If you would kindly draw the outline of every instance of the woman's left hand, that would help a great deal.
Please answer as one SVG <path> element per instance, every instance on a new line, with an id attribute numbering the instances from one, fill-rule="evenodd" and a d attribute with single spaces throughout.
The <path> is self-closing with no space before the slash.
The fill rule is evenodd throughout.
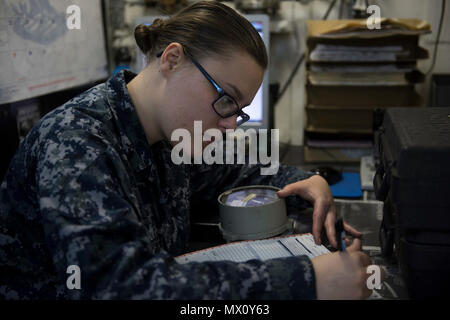
<path id="1" fill-rule="evenodd" d="M 310 178 L 286 185 L 286 186 L 276 194 L 281 198 L 284 198 L 290 195 L 298 195 L 313 204 L 313 223 L 312 232 L 316 244 L 321 244 L 320 236 L 323 226 L 325 226 L 326 233 L 330 243 L 334 248 L 337 248 L 336 234 L 335 230 L 336 214 L 336 208 L 331 191 L 327 182 L 324 178 L 319 175 L 315 175 Z M 362 233 L 358 231 L 344 222 L 344 229 L 354 237 L 361 237 Z"/>

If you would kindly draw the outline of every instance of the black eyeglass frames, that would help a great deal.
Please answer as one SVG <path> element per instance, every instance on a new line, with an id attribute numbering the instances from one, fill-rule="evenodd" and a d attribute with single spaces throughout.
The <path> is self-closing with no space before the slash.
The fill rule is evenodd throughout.
<path id="1" fill-rule="evenodd" d="M 188 53 L 186 53 L 194 64 L 205 77 L 212 85 L 214 87 L 218 94 L 217 98 L 211 104 L 213 109 L 219 116 L 223 118 L 227 118 L 235 115 L 236 114 L 238 115 L 237 126 L 239 126 L 246 122 L 250 119 L 249 115 L 242 111 L 235 99 L 224 91 L 217 83 L 197 61 Z M 157 56 L 159 59 L 163 52 L 161 52 Z"/>

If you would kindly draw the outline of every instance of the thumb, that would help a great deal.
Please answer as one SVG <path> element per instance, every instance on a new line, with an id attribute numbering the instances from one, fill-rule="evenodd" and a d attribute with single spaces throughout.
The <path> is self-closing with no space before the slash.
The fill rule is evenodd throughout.
<path id="1" fill-rule="evenodd" d="M 361 239 L 357 238 L 354 238 L 352 243 L 347 249 L 347 251 L 361 251 L 362 247 L 362 243 Z"/>

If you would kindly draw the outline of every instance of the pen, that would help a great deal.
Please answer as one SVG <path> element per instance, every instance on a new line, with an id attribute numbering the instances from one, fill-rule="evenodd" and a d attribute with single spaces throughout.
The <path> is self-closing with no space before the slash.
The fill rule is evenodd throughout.
<path id="1" fill-rule="evenodd" d="M 345 251 L 346 249 L 345 236 L 345 232 L 342 218 L 339 218 L 335 224 L 336 236 L 336 238 L 339 252 L 340 251 Z"/>

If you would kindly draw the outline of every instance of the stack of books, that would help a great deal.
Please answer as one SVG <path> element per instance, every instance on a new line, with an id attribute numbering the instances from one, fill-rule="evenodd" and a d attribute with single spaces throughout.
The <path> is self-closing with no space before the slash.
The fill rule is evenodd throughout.
<path id="1" fill-rule="evenodd" d="M 429 24 L 422 20 L 414 19 L 381 19 L 381 29 L 368 29 L 365 19 L 355 20 L 307 20 L 308 35 L 307 42 L 306 87 L 307 103 L 305 108 L 306 118 L 304 152 L 305 162 L 359 162 L 361 157 L 371 154 L 373 137 L 373 115 L 375 110 L 393 107 L 421 107 L 424 99 L 415 91 L 414 85 L 424 81 L 425 76 L 417 68 L 417 60 L 428 58 L 428 52 L 419 46 L 419 36 L 431 32 Z"/>

